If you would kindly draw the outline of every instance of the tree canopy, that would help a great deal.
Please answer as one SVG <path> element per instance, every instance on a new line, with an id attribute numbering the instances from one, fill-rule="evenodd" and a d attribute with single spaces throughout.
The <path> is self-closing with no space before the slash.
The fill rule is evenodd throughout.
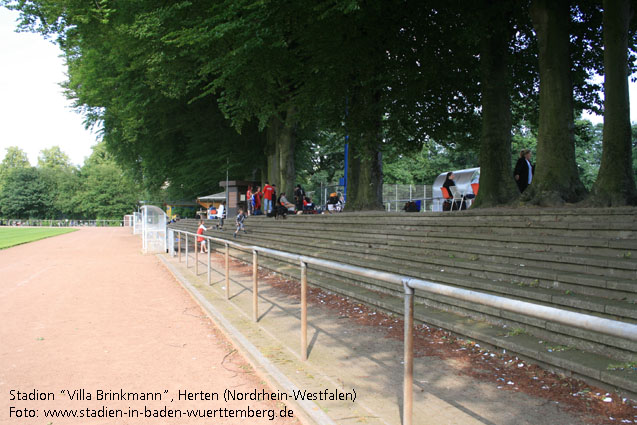
<path id="1" fill-rule="evenodd" d="M 553 3 L 544 0 L 491 2 L 374 0 L 254 2 L 245 0 L 185 1 L 162 3 L 152 1 L 2 0 L 2 4 L 21 11 L 23 28 L 54 38 L 63 50 L 68 67 L 67 93 L 90 125 L 99 126 L 107 150 L 132 178 L 151 192 L 164 188 L 176 198 L 191 197 L 214 190 L 228 172 L 232 179 L 275 182 L 283 191 L 305 178 L 304 184 L 323 176 L 336 176 L 322 165 L 321 153 L 338 151 L 346 141 L 350 144 L 348 206 L 354 209 L 380 209 L 383 176 L 409 181 L 393 163 L 407 157 L 418 157 L 423 167 L 440 167 L 445 161 L 439 155 L 473 152 L 474 164 L 484 167 L 477 205 L 489 206 L 512 202 L 518 197 L 510 168 L 511 143 L 516 144 L 516 129 L 526 125 L 539 135 L 537 190 L 528 197 L 554 203 L 583 199 L 594 173 L 577 167 L 582 153 L 573 120 L 583 110 L 613 110 L 602 102 L 593 75 L 600 74 L 619 60 L 604 56 L 605 8 L 598 2 L 586 0 Z M 622 66 L 626 75 L 634 71 L 635 27 L 629 23 L 624 31 L 626 41 L 616 56 L 629 58 Z M 421 171 L 413 167 L 407 173 L 427 179 L 443 170 L 434 168 Z M 550 117 L 563 116 L 560 126 L 552 126 Z M 559 43 L 553 36 L 559 30 Z"/>
<path id="2" fill-rule="evenodd" d="M 103 144 L 97 144 L 83 166 L 79 168 L 70 164 L 67 155 L 57 146 L 42 150 L 39 156 L 37 167 L 32 167 L 21 150 L 17 148 L 9 148 L 2 163 L 7 167 L 0 190 L 0 216 L 23 219 L 40 218 L 120 219 L 134 210 L 141 195 L 138 184 L 118 166 Z"/>

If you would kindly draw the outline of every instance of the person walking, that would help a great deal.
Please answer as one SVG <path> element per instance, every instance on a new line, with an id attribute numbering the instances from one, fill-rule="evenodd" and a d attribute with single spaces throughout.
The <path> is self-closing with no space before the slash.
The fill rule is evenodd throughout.
<path id="1" fill-rule="evenodd" d="M 237 233 L 241 230 L 243 230 L 243 232 L 247 234 L 247 232 L 244 227 L 244 223 L 246 216 L 242 208 L 240 208 L 239 207 L 237 216 L 235 221 L 236 227 L 236 229 L 233 235 L 233 239 L 237 237 Z"/>
<path id="2" fill-rule="evenodd" d="M 520 153 L 519 158 L 514 169 L 514 177 L 520 191 L 522 194 L 531 183 L 534 175 L 535 166 L 531 164 L 531 149 L 522 149 Z"/>

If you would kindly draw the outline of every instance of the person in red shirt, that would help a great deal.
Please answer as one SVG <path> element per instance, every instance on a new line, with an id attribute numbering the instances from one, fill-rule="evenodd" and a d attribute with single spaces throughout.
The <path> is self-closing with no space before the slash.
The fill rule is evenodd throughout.
<path id="1" fill-rule="evenodd" d="M 272 210 L 272 205 L 274 190 L 273 186 L 270 186 L 268 182 L 266 182 L 264 188 L 263 187 L 264 209 L 264 213 L 270 213 Z"/>
<path id="2" fill-rule="evenodd" d="M 250 184 L 247 189 L 246 196 L 247 215 L 249 216 L 253 214 L 252 203 L 252 201 L 251 203 L 253 193 L 252 192 L 252 187 Z"/>
<path id="3" fill-rule="evenodd" d="M 206 253 L 208 252 L 206 240 L 203 237 L 199 236 L 197 238 L 197 242 L 200 243 L 200 252 L 202 253 Z M 200 220 L 199 226 L 197 232 L 198 235 L 202 235 L 204 231 L 208 230 L 207 229 L 204 225 L 204 221 Z"/>

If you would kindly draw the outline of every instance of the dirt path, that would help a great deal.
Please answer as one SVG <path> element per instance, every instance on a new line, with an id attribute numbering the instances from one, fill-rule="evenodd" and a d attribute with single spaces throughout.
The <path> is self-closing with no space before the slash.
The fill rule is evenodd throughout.
<path id="1" fill-rule="evenodd" d="M 298 423 L 287 418 L 269 419 L 268 414 L 278 415 L 283 406 L 281 402 L 245 401 L 224 402 L 225 390 L 261 394 L 263 383 L 162 265 L 156 257 L 140 255 L 141 241 L 126 229 L 91 228 L 0 251 L 0 424 L 236 424 L 240 423 L 265 424 Z M 48 409 L 71 409 L 79 418 L 44 417 Z M 208 419 L 187 417 L 188 408 L 217 417 Z M 233 413 L 250 415 L 252 419 L 229 418 Z M 43 398 L 49 400 L 19 400 L 21 396 Z M 213 400 L 191 400 L 207 396 Z M 35 413 L 37 418 L 19 417 Z M 163 417 L 144 418 L 149 414 Z"/>

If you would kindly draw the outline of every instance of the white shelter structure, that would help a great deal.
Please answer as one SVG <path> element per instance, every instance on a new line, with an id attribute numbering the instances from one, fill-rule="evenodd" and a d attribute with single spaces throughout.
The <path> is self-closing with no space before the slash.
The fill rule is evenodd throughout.
<path id="1" fill-rule="evenodd" d="M 129 215 L 125 215 L 123 219 L 123 226 L 126 227 L 133 227 L 134 225 L 134 215 L 132 214 L 127 214 Z"/>
<path id="2" fill-rule="evenodd" d="M 142 213 L 140 212 L 134 212 L 133 215 L 133 234 L 141 234 L 142 232 Z"/>
<path id="3" fill-rule="evenodd" d="M 472 193 L 477 195 L 480 175 L 480 167 L 454 171 L 448 170 L 453 172 L 454 176 L 454 181 L 460 192 L 460 193 L 464 195 Z M 442 203 L 444 198 L 442 194 L 441 188 L 446 178 L 448 171 L 442 173 L 436 177 L 432 186 L 433 208 L 434 211 L 442 211 Z"/>
<path id="4" fill-rule="evenodd" d="M 150 205 L 146 205 L 141 208 L 142 222 L 143 253 L 162 253 L 166 252 L 167 222 L 167 217 L 164 211 L 158 207 Z"/>

